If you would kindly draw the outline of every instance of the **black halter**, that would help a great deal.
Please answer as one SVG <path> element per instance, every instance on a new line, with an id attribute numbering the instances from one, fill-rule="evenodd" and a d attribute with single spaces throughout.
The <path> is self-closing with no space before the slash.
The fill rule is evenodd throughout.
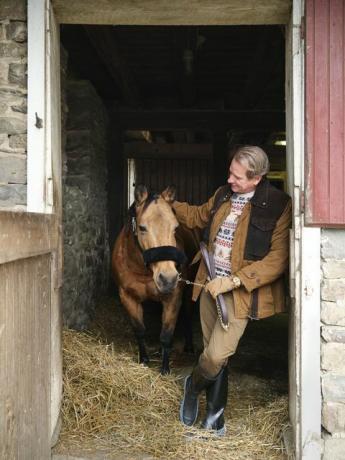
<path id="1" fill-rule="evenodd" d="M 187 258 L 184 252 L 180 250 L 174 246 L 162 246 L 151 248 L 144 251 L 141 247 L 137 235 L 137 221 L 135 203 L 130 206 L 129 211 L 130 227 L 133 234 L 135 238 L 137 244 L 143 256 L 144 262 L 146 267 L 155 262 L 164 261 L 170 260 L 175 262 L 178 266 L 182 265 L 187 262 Z M 157 195 L 152 195 L 146 200 L 152 201 Z"/>

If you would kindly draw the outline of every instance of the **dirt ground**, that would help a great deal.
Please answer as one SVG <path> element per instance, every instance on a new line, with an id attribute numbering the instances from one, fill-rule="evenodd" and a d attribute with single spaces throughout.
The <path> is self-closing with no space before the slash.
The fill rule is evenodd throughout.
<path id="1" fill-rule="evenodd" d="M 260 321 L 251 321 L 240 343 L 237 353 L 231 360 L 229 368 L 229 392 L 228 407 L 226 413 L 226 422 L 233 434 L 240 433 L 242 417 L 247 417 L 249 411 L 264 407 L 269 401 L 287 397 L 288 389 L 288 359 L 287 355 L 288 339 L 288 314 L 283 314 Z M 135 361 L 137 354 L 137 348 L 125 312 L 117 299 L 108 298 L 101 301 L 90 331 L 106 342 L 121 341 L 122 346 Z M 104 449 L 99 450 L 92 442 L 83 449 L 77 449 L 65 438 L 63 442 L 59 442 L 53 450 L 53 460 L 74 460 L 78 459 L 99 460 L 104 459 L 121 460 L 150 460 L 156 458 L 144 453 L 136 454 L 120 452 L 116 455 L 110 454 Z M 171 364 L 172 374 L 181 378 L 190 372 L 202 348 L 202 344 L 198 309 L 196 304 L 194 315 L 194 328 L 193 333 L 195 348 L 195 354 L 187 354 L 183 352 L 183 325 L 179 322 L 176 329 L 173 351 L 171 357 Z M 151 359 L 150 367 L 159 369 L 160 363 L 159 342 L 160 320 L 161 307 L 157 304 L 146 305 L 145 314 L 145 322 L 147 326 L 147 347 Z M 287 455 L 282 450 L 269 458 L 280 459 L 287 459 Z M 238 458 L 265 460 L 268 458 L 252 457 L 246 457 L 244 445 L 241 454 Z M 229 455 L 229 459 L 235 458 Z"/>

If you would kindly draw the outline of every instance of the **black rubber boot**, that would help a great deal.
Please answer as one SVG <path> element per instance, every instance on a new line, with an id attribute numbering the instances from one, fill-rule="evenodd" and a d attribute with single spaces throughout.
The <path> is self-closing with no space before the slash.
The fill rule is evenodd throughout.
<path id="1" fill-rule="evenodd" d="M 202 373 L 199 366 L 196 366 L 193 371 L 191 375 L 187 376 L 184 383 L 184 396 L 180 408 L 180 420 L 184 425 L 191 426 L 195 423 L 198 415 L 198 397 L 201 391 L 205 389 L 213 383 L 214 383 L 214 379 L 210 379 L 205 377 Z"/>
<path id="2" fill-rule="evenodd" d="M 213 384 L 207 388 L 206 392 L 207 408 L 206 416 L 201 425 L 202 428 L 209 430 L 214 430 L 217 435 L 221 436 L 225 434 L 224 411 L 227 403 L 228 391 L 228 370 L 227 366 L 220 371 Z"/>

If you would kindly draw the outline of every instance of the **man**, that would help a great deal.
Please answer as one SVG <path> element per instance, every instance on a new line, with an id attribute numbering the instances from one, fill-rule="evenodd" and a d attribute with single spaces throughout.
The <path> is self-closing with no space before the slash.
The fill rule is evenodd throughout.
<path id="1" fill-rule="evenodd" d="M 206 229 L 208 250 L 214 254 L 216 277 L 207 283 L 204 290 L 199 285 L 207 282 L 207 274 L 204 260 L 200 263 L 193 292 L 193 300 L 197 299 L 201 291 L 200 306 L 200 315 L 203 335 L 204 349 L 192 374 L 185 379 L 184 394 L 180 409 L 180 421 L 189 427 L 195 423 L 198 413 L 198 395 L 206 389 L 207 409 L 206 416 L 201 425 L 204 429 L 212 429 L 219 435 L 225 434 L 224 411 L 226 406 L 228 391 L 228 377 L 227 368 L 228 358 L 235 353 L 239 341 L 244 332 L 249 319 L 260 319 L 284 310 L 284 290 L 283 275 L 288 266 L 288 252 L 289 230 L 291 219 L 291 201 L 288 195 L 272 186 L 266 178 L 269 168 L 269 163 L 266 153 L 258 146 L 241 146 L 235 150 L 229 169 L 228 185 L 218 189 L 208 202 L 200 206 L 192 206 L 187 203 L 176 202 L 172 203 L 179 221 L 191 229 L 196 227 Z M 229 326 L 225 331 L 218 319 L 215 298 L 222 293 L 228 310 Z M 201 258 L 199 253 L 196 260 Z"/>

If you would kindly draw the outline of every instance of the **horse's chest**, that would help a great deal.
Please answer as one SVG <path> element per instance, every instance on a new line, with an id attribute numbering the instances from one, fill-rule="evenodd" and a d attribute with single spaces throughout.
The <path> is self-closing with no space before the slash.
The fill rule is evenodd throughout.
<path id="1" fill-rule="evenodd" d="M 148 299 L 153 300 L 159 300 L 160 295 L 158 290 L 152 278 L 153 277 L 142 277 L 137 275 L 133 276 L 131 280 L 127 279 L 126 287 L 124 286 L 125 290 L 129 293 L 134 297 L 141 301 L 148 300 Z"/>

